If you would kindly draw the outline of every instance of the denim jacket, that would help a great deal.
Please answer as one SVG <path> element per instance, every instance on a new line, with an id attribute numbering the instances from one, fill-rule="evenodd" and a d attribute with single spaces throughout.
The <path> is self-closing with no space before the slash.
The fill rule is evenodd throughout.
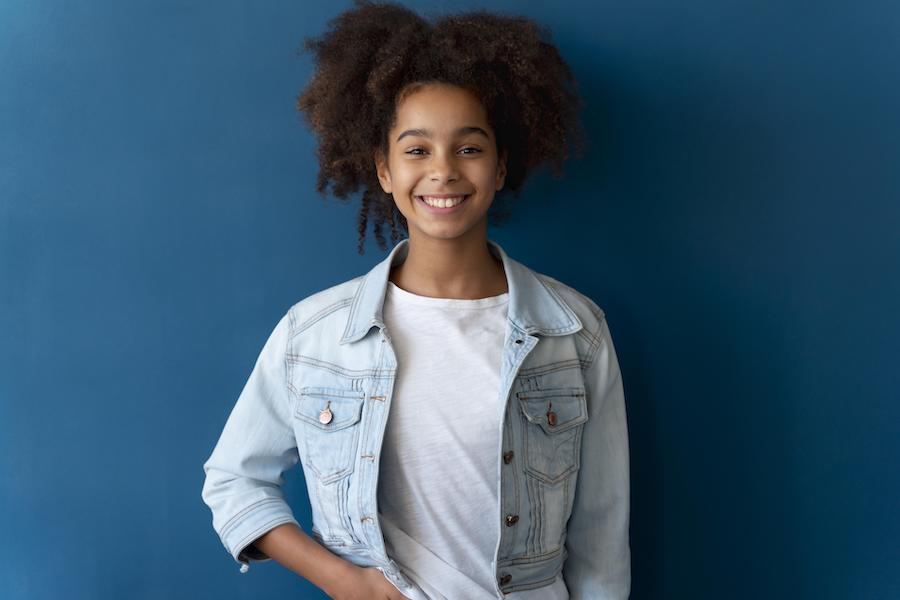
<path id="1" fill-rule="evenodd" d="M 312 512 L 311 536 L 333 553 L 359 566 L 379 568 L 401 592 L 412 585 L 386 552 L 376 504 L 379 458 L 398 365 L 381 312 L 391 266 L 406 259 L 409 239 L 405 239 L 366 274 L 311 295 L 291 307 L 268 338 L 204 468 L 202 498 L 212 511 L 213 526 L 225 547 L 246 572 L 250 561 L 268 560 L 251 542 L 278 525 L 297 522 L 281 491 L 283 472 L 301 463 Z M 626 599 L 630 590 L 629 506 L 629 451 L 622 377 L 604 313 L 593 301 L 575 290 L 512 259 L 495 242 L 488 240 L 489 251 L 503 262 L 509 294 L 506 334 L 502 352 L 498 411 L 502 411 L 497 457 L 499 509 L 492 519 L 498 542 L 492 562 L 498 599 L 511 592 L 549 586 L 561 571 L 572 599 Z"/>

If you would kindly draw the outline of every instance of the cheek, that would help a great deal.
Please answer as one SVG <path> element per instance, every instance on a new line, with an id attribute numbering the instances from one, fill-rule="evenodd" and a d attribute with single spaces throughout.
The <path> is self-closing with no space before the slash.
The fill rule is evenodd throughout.
<path id="1" fill-rule="evenodd" d="M 416 172 L 408 166 L 400 165 L 392 172 L 392 181 L 396 190 L 399 192 L 404 193 L 408 192 L 415 184 L 418 178 Z"/>
<path id="2" fill-rule="evenodd" d="M 394 195 L 397 200 L 408 205 L 411 200 L 411 193 L 415 186 L 410 182 L 406 180 L 402 180 L 395 187 Z"/>
<path id="3" fill-rule="evenodd" d="M 485 165 L 478 170 L 477 174 L 473 174 L 473 179 L 477 181 L 479 186 L 483 189 L 488 188 L 493 189 L 498 175 L 497 169 L 492 165 Z"/>

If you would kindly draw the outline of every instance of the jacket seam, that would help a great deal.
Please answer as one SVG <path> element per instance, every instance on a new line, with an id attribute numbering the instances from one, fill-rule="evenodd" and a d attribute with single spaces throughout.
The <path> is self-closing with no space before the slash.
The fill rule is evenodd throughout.
<path id="1" fill-rule="evenodd" d="M 228 520 L 221 528 L 221 533 L 222 537 L 226 537 L 236 527 L 247 514 L 260 506 L 270 503 L 280 503 L 281 499 L 268 497 L 256 501 L 245 507 L 230 518 Z"/>
<path id="2" fill-rule="evenodd" d="M 596 332 L 587 330 L 587 328 L 584 328 L 577 333 L 586 340 L 585 341 L 588 343 L 589 349 L 589 353 L 597 345 L 602 341 L 602 335 L 601 337 L 599 328 Z M 601 321 L 602 324 L 602 318 Z"/>
<path id="3" fill-rule="evenodd" d="M 349 304 L 353 301 L 352 297 L 339 300 L 321 309 L 309 317 L 293 330 L 290 337 L 292 338 L 311 326 L 323 318 Z"/>
<path id="4" fill-rule="evenodd" d="M 370 377 L 382 377 L 389 376 L 395 372 L 395 369 L 383 369 L 379 368 L 371 369 L 363 369 L 353 370 L 345 369 L 336 364 L 300 354 L 295 354 L 289 353 L 286 359 L 292 363 L 315 366 L 339 375 L 355 379 Z"/>
<path id="5" fill-rule="evenodd" d="M 544 587 L 552 583 L 559 575 L 563 568 L 559 568 L 552 576 L 538 581 L 524 584 L 508 586 L 505 589 L 505 593 L 534 589 Z"/>
<path id="6" fill-rule="evenodd" d="M 581 359 L 575 358 L 539 366 L 520 370 L 520 375 L 524 377 L 531 376 L 536 376 L 563 370 L 580 367 L 582 363 Z"/>
<path id="7" fill-rule="evenodd" d="M 591 367 L 601 346 L 603 345 L 604 338 L 603 333 L 603 325 L 606 319 L 604 314 L 603 318 L 600 319 L 598 329 L 595 335 L 596 343 L 590 350 L 589 353 L 584 362 L 584 369 L 587 369 Z"/>
<path id="8" fill-rule="evenodd" d="M 272 519 L 255 529 L 234 546 L 237 557 L 247 546 L 261 535 L 261 532 L 265 532 L 274 527 L 275 525 L 294 522 L 296 520 L 286 515 L 281 515 Z"/>
<path id="9" fill-rule="evenodd" d="M 502 562 L 497 566 L 504 567 L 508 567 L 523 564 L 530 564 L 540 562 L 548 561 L 554 558 L 558 555 L 562 553 L 562 545 L 554 550 L 540 554 L 512 559 Z"/>

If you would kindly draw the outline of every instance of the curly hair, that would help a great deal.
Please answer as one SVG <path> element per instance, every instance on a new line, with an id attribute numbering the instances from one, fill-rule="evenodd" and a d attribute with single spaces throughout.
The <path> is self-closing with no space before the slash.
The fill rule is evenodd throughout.
<path id="1" fill-rule="evenodd" d="M 388 153 L 388 133 L 395 124 L 396 108 L 403 98 L 423 84 L 441 82 L 465 87 L 482 102 L 496 137 L 499 154 L 507 153 L 507 174 L 504 188 L 498 192 L 488 214 L 492 224 L 499 225 L 511 215 L 502 205 L 510 194 L 517 198 L 527 177 L 541 164 L 549 164 L 555 179 L 562 177 L 562 163 L 568 158 L 570 146 L 578 157 L 583 153 L 584 134 L 577 114 L 582 106 L 575 77 L 550 40 L 550 32 L 528 18 L 478 11 L 440 16 L 431 23 L 410 10 L 396 4 L 355 0 L 355 7 L 336 16 L 323 35 L 306 39 L 301 50 L 314 53 L 315 70 L 307 86 L 297 97 L 296 109 L 303 114 L 319 142 L 316 151 L 319 167 L 316 190 L 324 196 L 330 182 L 333 195 L 345 201 L 362 187 L 362 203 L 358 218 L 358 253 L 362 255 L 369 221 L 373 221 L 374 235 L 381 250 L 387 249 L 382 227 L 389 223 L 392 245 L 400 239 L 398 227 L 408 234 L 406 218 L 398 211 L 391 195 L 382 191 L 373 162 L 375 149 Z"/>

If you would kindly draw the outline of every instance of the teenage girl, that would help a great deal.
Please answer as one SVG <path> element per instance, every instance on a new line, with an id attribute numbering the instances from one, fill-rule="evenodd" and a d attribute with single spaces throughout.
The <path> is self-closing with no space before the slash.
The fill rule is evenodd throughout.
<path id="1" fill-rule="evenodd" d="M 518 193 L 535 167 L 549 163 L 557 174 L 570 145 L 580 150 L 579 101 L 573 76 L 544 31 L 528 19 L 478 12 L 441 17 L 431 23 L 399 5 L 360 2 L 334 20 L 325 34 L 305 44 L 316 57 L 316 73 L 296 103 L 318 137 L 319 193 L 328 187 L 341 199 L 362 190 L 358 227 L 361 254 L 370 220 L 380 247 L 386 248 L 381 226 L 389 224 L 393 251 L 371 272 L 303 299 L 282 319 L 267 342 L 205 468 L 204 501 L 212 508 L 214 529 L 245 572 L 251 561 L 274 559 L 339 600 L 512 598 L 518 600 L 627 598 L 630 587 L 628 448 L 622 380 L 602 309 L 580 293 L 513 260 L 487 236 L 488 222 L 500 223 L 499 202 Z M 312 538 L 300 528 L 279 492 L 284 469 L 302 463 L 313 510 Z"/>

